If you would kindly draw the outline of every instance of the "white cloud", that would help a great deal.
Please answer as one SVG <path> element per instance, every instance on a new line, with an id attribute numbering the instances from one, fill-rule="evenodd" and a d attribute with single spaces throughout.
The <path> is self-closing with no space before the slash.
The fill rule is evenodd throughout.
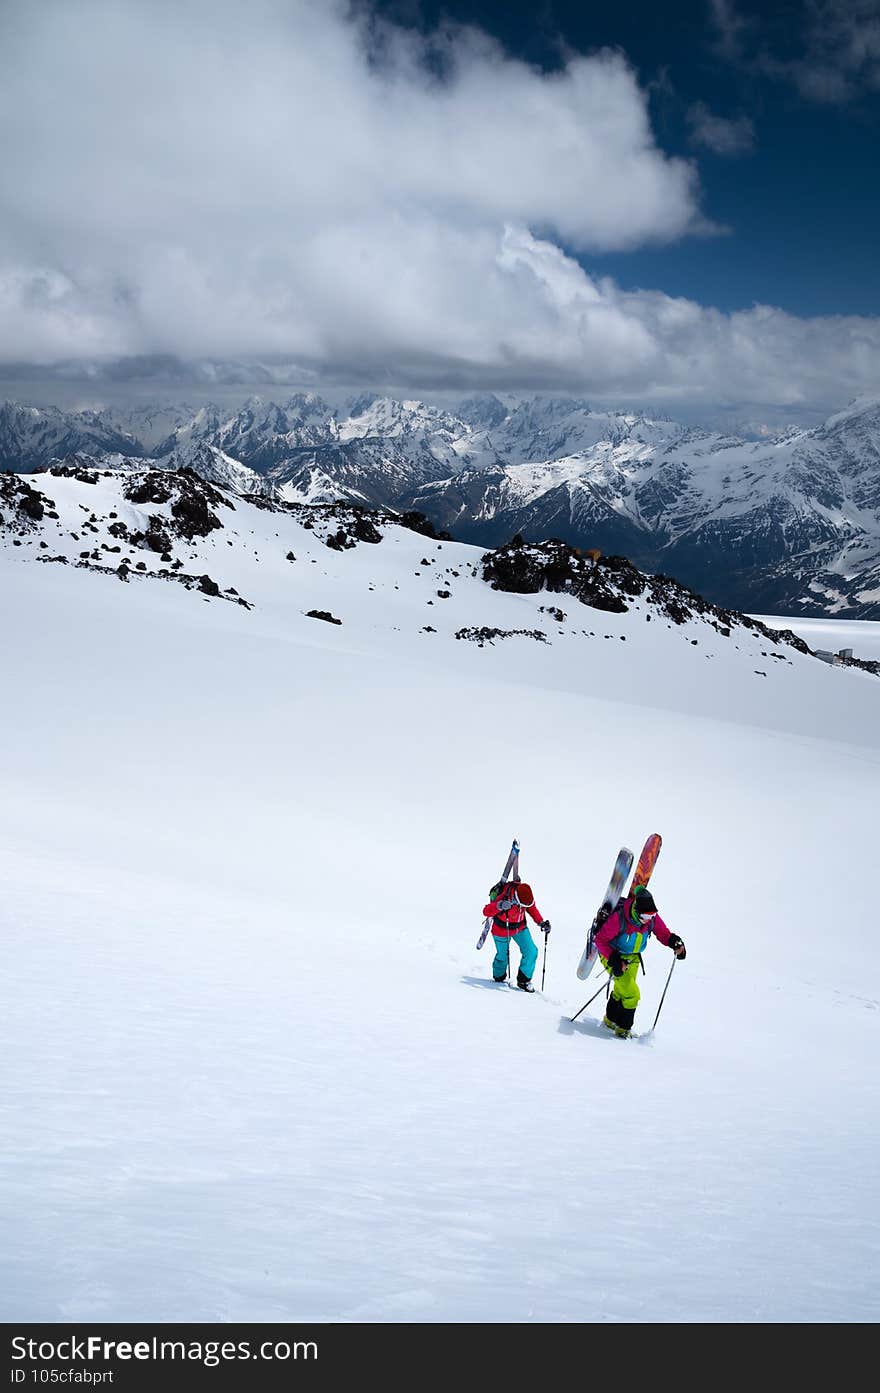
<path id="1" fill-rule="evenodd" d="M 804 54 L 793 61 L 767 61 L 767 70 L 792 80 L 805 98 L 819 103 L 840 104 L 855 100 L 863 93 L 876 92 L 880 87 L 880 7 L 875 0 L 831 0 L 831 3 L 816 3 L 808 6 L 809 19 Z"/>
<path id="2" fill-rule="evenodd" d="M 687 116 L 690 139 L 694 145 L 702 146 L 721 156 L 736 156 L 754 149 L 755 138 L 754 125 L 748 117 L 726 118 L 714 114 L 704 102 L 698 102 L 689 109 Z"/>
<path id="3" fill-rule="evenodd" d="M 519 333 L 505 340 L 508 369 L 517 361 L 521 380 L 564 383 L 593 393 L 607 401 L 704 405 L 765 404 L 830 408 L 862 391 L 876 393 L 880 387 L 880 319 L 845 316 L 802 319 L 765 304 L 729 315 L 687 299 L 652 291 L 625 292 L 610 279 L 595 281 L 555 247 L 534 240 L 528 232 L 508 229 L 499 262 L 518 271 L 517 292 L 526 307 Z M 495 358 L 501 361 L 501 344 Z"/>
<path id="4" fill-rule="evenodd" d="M 755 73 L 793 84 L 805 100 L 828 105 L 841 105 L 880 89 L 880 0 L 802 0 L 786 17 L 781 48 L 774 26 L 758 17 L 745 17 L 732 0 L 710 0 L 710 19 L 716 34 L 716 48 L 720 56 Z M 768 9 L 762 18 L 767 21 L 781 18 Z"/>
<path id="5" fill-rule="evenodd" d="M 625 294 L 610 281 L 594 282 L 559 245 L 589 251 L 629 248 L 703 229 L 694 166 L 665 156 L 653 142 L 644 95 L 619 53 L 576 58 L 557 73 L 541 73 L 512 60 L 475 30 L 448 30 L 440 39 L 445 77 L 430 76 L 417 36 L 385 26 L 380 47 L 348 18 L 342 0 L 186 0 L 7 1 L 0 15 L 0 119 L 7 134 L 0 186 L 0 361 L 43 363 L 165 353 L 186 359 L 275 358 L 353 380 L 394 380 L 415 385 L 571 386 L 626 400 L 793 403 L 819 396 L 831 405 L 877 386 L 880 338 L 876 320 L 798 320 L 768 308 L 731 316 L 658 293 Z"/>
<path id="6" fill-rule="evenodd" d="M 405 330 L 408 311 L 431 337 L 424 299 L 443 301 L 475 268 L 474 247 L 494 246 L 505 221 L 541 226 L 580 250 L 616 250 L 674 238 L 702 226 L 694 165 L 664 156 L 653 139 L 643 94 L 621 54 L 573 58 L 562 71 L 546 75 L 513 60 L 476 29 L 447 30 L 440 38 L 447 74 L 441 82 L 424 66 L 424 42 L 412 33 L 384 25 L 381 61 L 342 0 L 78 0 L 8 0 L 0 18 L 0 117 L 6 137 L 0 177 L 0 274 L 6 326 L 0 356 L 45 359 L 76 350 L 78 323 L 84 352 L 300 350 L 320 354 L 345 333 L 345 320 L 368 333 L 359 313 L 382 281 Z M 68 291 L 42 304 L 37 289 L 48 277 L 62 277 Z"/>

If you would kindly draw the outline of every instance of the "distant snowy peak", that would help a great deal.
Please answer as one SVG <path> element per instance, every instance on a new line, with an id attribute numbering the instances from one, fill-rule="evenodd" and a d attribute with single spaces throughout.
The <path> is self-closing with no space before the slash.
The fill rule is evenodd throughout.
<path id="1" fill-rule="evenodd" d="M 590 451 L 628 446 L 635 450 L 660 449 L 676 441 L 686 432 L 682 426 L 670 421 L 657 420 L 634 413 L 593 411 L 587 403 L 561 399 L 543 399 L 535 398 L 512 407 L 504 417 L 482 431 L 475 431 L 467 447 L 473 452 L 489 444 L 493 455 L 504 463 L 515 464 L 552 461 Z"/>
<path id="2" fill-rule="evenodd" d="M 509 415 L 509 408 L 495 394 L 481 394 L 464 399 L 455 408 L 455 416 L 473 430 L 486 430 L 499 426 Z"/>
<path id="3" fill-rule="evenodd" d="M 359 403 L 347 418 L 339 420 L 337 424 L 338 438 L 342 440 L 371 437 L 394 438 L 411 434 L 427 435 L 442 431 L 455 438 L 462 433 L 463 423 L 451 414 L 433 408 L 418 400 L 399 400 L 384 397 L 374 398 L 363 404 Z"/>
<path id="4" fill-rule="evenodd" d="M 103 409 L 95 413 L 95 419 L 107 428 L 134 439 L 142 446 L 146 455 L 153 455 L 161 444 L 175 431 L 185 426 L 200 414 L 200 408 L 184 404 L 151 403 L 142 406 L 121 410 L 115 407 Z"/>
<path id="5" fill-rule="evenodd" d="M 136 456 L 145 454 L 144 449 L 134 437 L 93 412 L 67 413 L 53 407 L 35 407 L 12 402 L 0 403 L 0 469 L 10 469 L 20 472 L 41 467 L 51 458 L 81 451 L 93 453 L 120 453 Z"/>
<path id="6" fill-rule="evenodd" d="M 337 500 L 367 503 L 375 507 L 395 507 L 398 500 L 410 489 L 447 474 L 449 469 L 426 445 L 397 438 L 383 438 L 373 441 L 356 436 L 346 440 L 329 441 L 314 448 L 304 447 L 291 452 L 268 471 L 268 477 L 286 499 L 327 502 Z"/>

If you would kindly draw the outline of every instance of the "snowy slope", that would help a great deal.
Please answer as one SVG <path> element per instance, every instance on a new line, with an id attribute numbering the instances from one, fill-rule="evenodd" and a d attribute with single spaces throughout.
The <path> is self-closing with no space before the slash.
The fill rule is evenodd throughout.
<path id="1" fill-rule="evenodd" d="M 880 981 L 876 956 L 838 952 L 828 927 L 844 890 L 848 923 L 871 922 L 880 752 L 880 680 L 864 672 L 832 667 L 739 625 L 726 637 L 703 618 L 674 624 L 640 595 L 626 612 L 595 611 L 559 593 L 499 593 L 481 579 L 479 551 L 383 523 L 375 542 L 350 510 L 279 511 L 177 484 L 165 501 L 121 493 L 157 489 L 148 474 L 31 477 L 58 517 L 23 515 L 0 531 L 0 621 L 14 676 L 1 687 L 6 748 L 0 816 L 0 926 L 8 980 L 2 1025 L 3 1197 L 0 1309 L 5 1320 L 133 1320 L 871 1322 L 880 1316 L 880 1216 L 874 1186 L 878 1124 Z M 662 913 L 687 942 L 653 1035 L 650 1031 L 672 958 L 655 943 L 646 952 L 637 1042 L 601 1035 L 599 1002 L 570 1023 L 595 985 L 574 976 L 587 922 L 622 841 L 637 848 L 653 829 L 665 837 L 653 885 Z M 514 834 L 541 909 L 552 921 L 543 995 L 487 986 L 491 950 L 475 951 L 482 906 Z M 472 642 L 455 633 L 482 627 L 527 633 Z M 164 531 L 170 562 L 141 540 Z"/>

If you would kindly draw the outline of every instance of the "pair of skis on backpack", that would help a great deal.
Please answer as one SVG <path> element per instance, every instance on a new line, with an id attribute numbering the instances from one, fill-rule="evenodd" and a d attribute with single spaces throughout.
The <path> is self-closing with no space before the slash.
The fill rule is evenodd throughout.
<path id="1" fill-rule="evenodd" d="M 506 884 L 512 879 L 518 879 L 519 845 L 516 839 L 514 839 L 506 864 L 499 883 Z M 480 935 L 476 945 L 477 949 L 482 948 L 490 931 L 492 922 L 491 918 L 486 918 Z"/>
<path id="2" fill-rule="evenodd" d="M 634 859 L 634 852 L 623 846 L 618 853 L 607 889 L 589 931 L 586 944 L 577 967 L 577 977 L 584 981 L 590 976 L 598 956 L 595 940 L 597 931 L 617 906 L 624 891 Z M 646 886 L 654 869 L 662 843 L 661 835 L 654 833 L 646 841 L 637 864 L 628 893 L 632 892 L 638 886 Z"/>

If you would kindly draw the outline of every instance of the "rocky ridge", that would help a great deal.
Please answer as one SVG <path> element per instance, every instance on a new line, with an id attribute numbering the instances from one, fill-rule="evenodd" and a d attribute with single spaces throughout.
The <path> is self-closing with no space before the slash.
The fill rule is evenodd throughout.
<path id="1" fill-rule="evenodd" d="M 178 470 L 131 466 L 124 470 L 93 469 L 78 460 L 29 476 L 0 474 L 0 542 L 35 560 L 112 573 L 123 582 L 139 579 L 174 581 L 205 596 L 249 607 L 255 602 L 240 584 L 229 583 L 228 562 L 248 557 L 252 569 L 265 562 L 278 569 L 297 564 L 297 548 L 290 546 L 291 528 L 308 541 L 314 563 L 314 545 L 342 555 L 364 545 L 376 548 L 401 531 L 419 536 L 429 551 L 422 556 L 415 576 L 434 585 L 412 587 L 428 606 L 441 606 L 450 600 L 463 573 L 475 578 L 489 589 L 542 599 L 533 609 L 539 626 L 507 629 L 480 623 L 457 623 L 453 636 L 481 645 L 518 634 L 552 643 L 554 635 L 595 637 L 598 631 L 585 628 L 591 614 L 626 614 L 635 604 L 667 627 L 700 624 L 725 639 L 746 633 L 774 648 L 772 656 L 782 661 L 787 652 L 810 653 L 807 645 L 792 632 L 778 632 L 742 613 L 715 605 L 668 576 L 645 574 L 622 556 L 587 554 L 559 540 L 528 544 L 521 536 L 488 551 L 457 545 L 420 513 L 399 514 L 348 503 L 304 505 L 255 494 L 247 498 L 205 480 L 188 467 Z M 438 570 L 437 551 L 450 544 L 462 560 Z M 319 618 L 334 612 L 327 603 L 301 611 Z M 394 590 L 413 584 L 401 574 Z M 545 602 L 550 595 L 559 596 L 565 606 Z M 421 626 L 423 632 L 437 633 L 437 623 Z M 880 671 L 880 664 L 861 664 L 867 671 Z"/>

